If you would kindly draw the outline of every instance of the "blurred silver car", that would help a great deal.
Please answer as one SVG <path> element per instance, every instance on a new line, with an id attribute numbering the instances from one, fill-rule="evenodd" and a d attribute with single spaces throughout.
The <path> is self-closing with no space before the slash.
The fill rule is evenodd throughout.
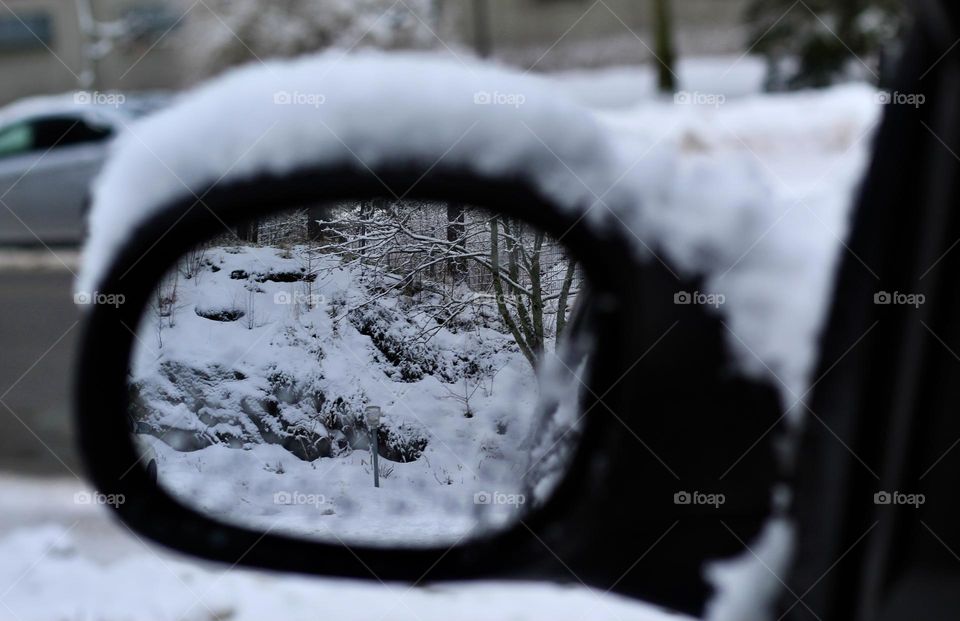
<path id="1" fill-rule="evenodd" d="M 132 99 L 116 93 L 105 99 L 103 94 L 80 93 L 30 98 L 0 109 L 0 245 L 72 245 L 81 242 L 84 232 L 84 218 L 89 199 L 90 183 L 102 165 L 109 140 L 132 120 L 161 106 L 168 99 L 161 94 Z"/>

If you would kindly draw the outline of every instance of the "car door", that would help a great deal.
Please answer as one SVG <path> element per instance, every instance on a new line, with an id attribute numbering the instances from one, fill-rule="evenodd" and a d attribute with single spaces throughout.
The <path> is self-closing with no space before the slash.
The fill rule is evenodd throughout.
<path id="1" fill-rule="evenodd" d="M 922 106 L 889 106 L 877 139 L 875 156 L 858 204 L 829 324 L 824 334 L 818 382 L 811 407 L 817 418 L 809 423 L 801 449 L 795 515 L 798 528 L 797 556 L 783 601 L 783 618 L 792 621 L 892 621 L 906 619 L 953 620 L 960 609 L 960 526 L 957 485 L 960 480 L 960 421 L 956 415 L 960 400 L 960 324 L 956 320 L 960 304 L 960 220 L 957 209 L 960 198 L 960 117 L 960 60 L 954 46 L 960 29 L 958 5 L 928 3 L 901 64 L 895 92 L 924 97 Z"/>
<path id="2" fill-rule="evenodd" d="M 79 242 L 83 233 L 83 209 L 88 197 L 90 182 L 103 161 L 105 140 L 113 133 L 110 129 L 92 124 L 81 118 L 66 116 L 34 118 L 12 125 L 0 132 L 0 244 L 67 244 Z"/>

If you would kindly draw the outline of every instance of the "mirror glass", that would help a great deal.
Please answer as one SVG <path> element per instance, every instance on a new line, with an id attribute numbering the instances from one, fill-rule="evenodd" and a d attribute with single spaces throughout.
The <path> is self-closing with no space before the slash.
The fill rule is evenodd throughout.
<path id="1" fill-rule="evenodd" d="M 579 435 L 592 342 L 584 320 L 589 298 L 581 270 L 561 242 L 525 223 L 463 204 L 381 200 L 356 200 L 287 211 L 230 229 L 187 252 L 157 285 L 138 327 L 129 374 L 130 418 L 141 462 L 166 490 L 190 507 L 228 523 L 335 543 L 393 546 L 436 546 L 507 528 L 548 499 L 572 459 Z"/>

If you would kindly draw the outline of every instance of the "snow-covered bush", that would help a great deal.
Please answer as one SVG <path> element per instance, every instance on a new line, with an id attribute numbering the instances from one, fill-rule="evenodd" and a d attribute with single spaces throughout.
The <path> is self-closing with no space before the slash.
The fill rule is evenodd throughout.
<path id="1" fill-rule="evenodd" d="M 474 394 L 483 388 L 480 400 L 491 398 L 496 373 L 520 356 L 517 346 L 491 315 L 471 320 L 472 330 L 451 331 L 436 322 L 429 311 L 436 300 L 430 295 L 407 298 L 402 290 L 381 288 L 382 279 L 354 266 L 345 269 L 337 254 L 318 254 L 314 259 L 317 271 L 306 273 L 300 265 L 302 247 L 216 246 L 207 249 L 202 275 L 204 287 L 177 287 L 175 304 L 158 294 L 156 305 L 166 311 L 148 314 L 143 331 L 152 344 L 139 353 L 138 371 L 130 384 L 137 431 L 158 437 L 179 450 L 193 451 L 215 444 L 240 448 L 275 443 L 305 462 L 368 448 L 369 431 L 362 415 L 381 385 L 428 384 L 438 400 L 457 392 L 460 381 Z M 401 462 L 417 460 L 429 442 L 429 432 L 415 416 L 388 416 L 378 431 L 383 456 Z M 464 408 L 472 417 L 478 405 L 466 403 Z M 303 299 L 306 285 L 313 291 L 309 300 Z"/>
<path id="2" fill-rule="evenodd" d="M 438 371 L 437 352 L 430 343 L 417 338 L 422 329 L 407 316 L 375 302 L 352 310 L 347 314 L 350 324 L 361 334 L 368 336 L 389 365 L 383 366 L 388 377 L 407 382 L 417 381 Z"/>

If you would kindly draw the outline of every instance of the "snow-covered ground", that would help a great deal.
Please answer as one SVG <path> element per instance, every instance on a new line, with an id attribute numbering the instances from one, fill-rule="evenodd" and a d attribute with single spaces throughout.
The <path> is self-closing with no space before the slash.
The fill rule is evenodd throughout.
<path id="1" fill-rule="evenodd" d="M 414 621 L 449 621 L 453 610 L 457 619 L 472 621 L 540 619 L 546 614 L 557 621 L 608 619 L 619 621 L 673 621 L 684 619 L 628 600 L 575 586 L 487 583 L 467 585 L 423 585 L 411 589 L 406 585 L 340 580 L 319 580 L 211 565 L 159 549 L 108 518 L 105 507 L 75 502 L 76 494 L 89 491 L 78 481 L 23 478 L 0 476 L 0 559 L 0 618 L 12 621 L 232 621 L 345 619 L 361 621 L 409 620 Z"/>
<path id="2" fill-rule="evenodd" d="M 817 92 L 770 96 L 751 93 L 759 84 L 753 60 L 716 59 L 690 64 L 683 83 L 688 99 L 655 99 L 630 68 L 558 77 L 571 95 L 591 104 L 633 166 L 625 175 L 672 177 L 675 183 L 650 185 L 671 190 L 647 197 L 667 214 L 660 224 L 691 233 L 676 235 L 670 258 L 679 263 L 714 262 L 709 285 L 730 295 L 731 329 L 741 342 L 765 345 L 742 350 L 745 365 L 781 376 L 788 407 L 803 393 L 832 268 L 843 249 L 848 206 L 867 157 L 870 139 L 881 108 L 871 87 L 853 85 Z M 0 614 L 24 621 L 66 619 L 316 619 L 319 611 L 330 618 L 447 620 L 454 609 L 458 618 L 561 619 L 619 619 L 623 621 L 662 621 L 676 618 L 648 606 L 583 589 L 538 585 L 452 585 L 407 591 L 405 587 L 281 577 L 184 561 L 149 545 L 107 521 L 101 507 L 74 504 L 77 481 L 40 481 L 11 478 L 0 483 Z M 732 586 L 777 582 L 757 573 L 757 565 L 712 574 Z M 745 602 L 728 591 L 711 611 L 715 620 L 745 621 L 731 614 Z M 763 274 L 773 264 L 791 280 L 739 279 Z M 767 537 L 776 543 L 789 538 L 776 525 Z M 775 364 L 784 351 L 797 351 L 797 360 Z M 774 553 L 769 565 L 776 571 L 784 558 Z M 689 218 L 702 219 L 708 226 L 686 227 Z M 732 241 L 718 253 L 715 241 L 721 237 Z M 756 206 L 769 206 L 769 212 L 757 214 Z M 724 217 L 732 209 L 744 218 Z M 656 157 L 666 149 L 673 158 Z"/>
<path id="3" fill-rule="evenodd" d="M 178 266 L 159 289 L 154 307 L 137 331 L 135 361 L 131 380 L 137 394 L 135 418 L 142 438 L 156 453 L 160 482 L 189 505 L 227 521 L 336 542 L 446 546 L 482 529 L 522 517 L 540 484 L 537 454 L 529 442 L 539 396 L 535 374 L 489 304 L 475 303 L 438 327 L 428 309 L 437 307 L 437 283 L 424 282 L 421 292 L 383 286 L 399 278 L 367 264 L 348 264 L 320 242 L 290 246 L 278 242 L 262 246 L 215 245 L 196 254 L 187 279 Z M 380 406 L 380 489 L 373 488 L 369 428 L 363 413 L 369 403 Z"/>

